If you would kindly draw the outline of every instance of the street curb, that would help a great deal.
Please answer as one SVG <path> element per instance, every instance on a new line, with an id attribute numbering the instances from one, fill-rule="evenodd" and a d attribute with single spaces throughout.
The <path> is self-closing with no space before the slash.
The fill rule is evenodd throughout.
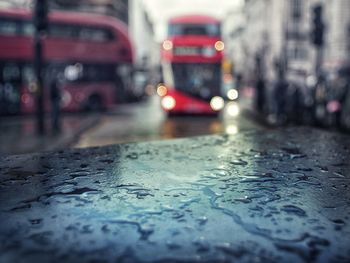
<path id="1" fill-rule="evenodd" d="M 100 114 L 93 116 L 90 118 L 76 130 L 69 134 L 62 134 L 62 138 L 59 138 L 57 142 L 51 145 L 49 145 L 40 151 L 53 151 L 62 149 L 67 148 L 77 141 L 82 134 L 83 133 L 89 129 L 90 129 L 97 125 L 100 119 Z"/>
<path id="2" fill-rule="evenodd" d="M 275 127 L 273 124 L 269 123 L 265 117 L 264 118 L 263 114 L 259 113 L 255 110 L 250 107 L 242 107 L 242 111 L 245 116 L 251 119 L 261 125 L 266 127 L 271 128 Z"/>

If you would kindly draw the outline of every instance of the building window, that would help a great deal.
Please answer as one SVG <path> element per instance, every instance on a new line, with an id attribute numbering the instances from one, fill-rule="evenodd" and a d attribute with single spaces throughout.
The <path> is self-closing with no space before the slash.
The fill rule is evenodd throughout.
<path id="1" fill-rule="evenodd" d="M 307 47 L 301 46 L 293 46 L 295 47 L 290 47 L 288 50 L 288 57 L 291 61 L 292 60 L 304 61 L 308 59 L 308 52 L 306 48 Z"/>
<path id="2" fill-rule="evenodd" d="M 293 20 L 300 20 L 302 16 L 302 12 L 303 8 L 302 3 L 303 5 L 302 0 L 291 0 L 291 16 Z"/>

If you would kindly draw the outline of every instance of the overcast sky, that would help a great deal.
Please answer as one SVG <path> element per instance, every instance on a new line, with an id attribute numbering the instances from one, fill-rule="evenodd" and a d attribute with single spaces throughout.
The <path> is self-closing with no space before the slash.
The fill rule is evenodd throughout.
<path id="1" fill-rule="evenodd" d="M 156 38 L 160 40 L 165 37 L 166 29 L 166 23 L 169 18 L 176 15 L 191 14 L 205 14 L 214 16 L 220 18 L 224 17 L 226 13 L 234 9 L 238 6 L 242 4 L 243 0 L 142 0 L 151 18 L 155 24 Z"/>

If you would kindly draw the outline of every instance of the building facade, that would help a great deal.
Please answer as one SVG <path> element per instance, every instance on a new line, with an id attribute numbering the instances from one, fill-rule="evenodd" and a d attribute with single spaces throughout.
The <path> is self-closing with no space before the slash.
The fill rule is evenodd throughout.
<path id="1" fill-rule="evenodd" d="M 321 3 L 325 8 L 326 37 L 325 48 L 325 67 L 328 68 L 338 67 L 344 64 L 349 63 L 350 55 L 350 0 L 333 0 L 331 1 L 321 1 Z"/>
<path id="2" fill-rule="evenodd" d="M 229 47 L 228 54 L 236 65 L 242 65 L 235 68 L 243 72 L 248 80 L 253 78 L 258 64 L 267 82 L 272 82 L 277 79 L 279 69 L 285 68 L 288 78 L 295 79 L 295 78 L 304 79 L 310 75 L 315 74 L 316 48 L 311 42 L 310 34 L 313 26 L 313 7 L 321 4 L 323 11 L 323 19 L 325 27 L 323 54 L 323 70 L 331 70 L 340 67 L 349 62 L 350 30 L 350 0 L 290 0 L 286 1 L 276 0 L 246 0 L 244 6 L 239 15 L 233 13 L 225 20 L 233 33 L 226 35 Z M 238 25 L 231 21 L 244 21 Z"/>
<path id="3" fill-rule="evenodd" d="M 154 33 L 154 27 L 150 17 L 145 6 L 144 2 L 140 0 L 130 0 L 129 16 L 130 18 L 130 33 L 135 45 L 135 62 L 136 66 L 143 67 L 152 67 L 159 64 L 160 58 L 160 48 L 158 43 L 156 43 Z"/>

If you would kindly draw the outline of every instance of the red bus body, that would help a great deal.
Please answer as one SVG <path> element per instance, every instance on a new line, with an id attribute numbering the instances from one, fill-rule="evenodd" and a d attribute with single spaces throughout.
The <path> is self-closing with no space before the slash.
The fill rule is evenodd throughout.
<path id="1" fill-rule="evenodd" d="M 223 58 L 223 45 L 220 34 L 220 21 L 214 18 L 207 16 L 193 15 L 187 16 L 175 17 L 169 21 L 169 32 L 168 37 L 163 43 L 161 54 L 164 82 L 166 89 L 166 93 L 162 93 L 163 101 L 165 97 L 174 99 L 175 103 L 174 107 L 164 107 L 164 103 L 162 103 L 163 108 L 166 112 L 173 113 L 215 114 L 219 111 L 212 108 L 210 101 L 213 97 L 221 97 L 221 65 Z M 207 27 L 214 27 L 216 34 L 209 34 L 204 29 Z M 222 49 L 216 48 L 218 44 L 222 45 Z M 173 25 L 175 32 L 170 32 Z M 213 73 L 213 77 L 209 76 Z M 198 83 L 196 84 L 196 77 Z"/>
<path id="2" fill-rule="evenodd" d="M 104 108 L 111 107 L 116 101 L 120 87 L 124 77 L 111 75 L 117 71 L 118 67 L 131 67 L 133 60 L 133 52 L 126 25 L 114 18 L 100 15 L 69 12 L 61 12 L 55 11 L 49 13 L 49 27 L 47 35 L 43 41 L 43 54 L 46 67 L 61 73 L 69 66 L 77 64 L 81 65 L 84 78 L 74 81 L 66 81 L 62 86 L 62 110 L 81 110 L 91 96 L 98 97 Z M 30 80 L 24 78 L 33 60 L 33 36 L 32 15 L 30 10 L 18 9 L 0 10 L 0 71 L 8 71 L 8 67 L 19 68 L 20 76 L 15 82 L 17 86 L 12 90 L 19 89 L 17 96 L 20 96 L 18 112 L 6 112 L 6 109 L 0 107 L 0 113 L 30 113 L 35 111 L 34 94 L 30 87 Z M 90 78 L 85 70 L 93 71 L 97 75 L 98 69 L 107 69 L 111 72 L 110 76 L 97 80 Z M 48 89 L 46 80 L 45 93 L 45 108 L 49 109 Z M 3 87 L 13 85 L 10 78 L 6 81 L 4 76 L 0 83 Z M 5 27 L 6 23 L 16 28 L 10 32 L 3 32 Z"/>

